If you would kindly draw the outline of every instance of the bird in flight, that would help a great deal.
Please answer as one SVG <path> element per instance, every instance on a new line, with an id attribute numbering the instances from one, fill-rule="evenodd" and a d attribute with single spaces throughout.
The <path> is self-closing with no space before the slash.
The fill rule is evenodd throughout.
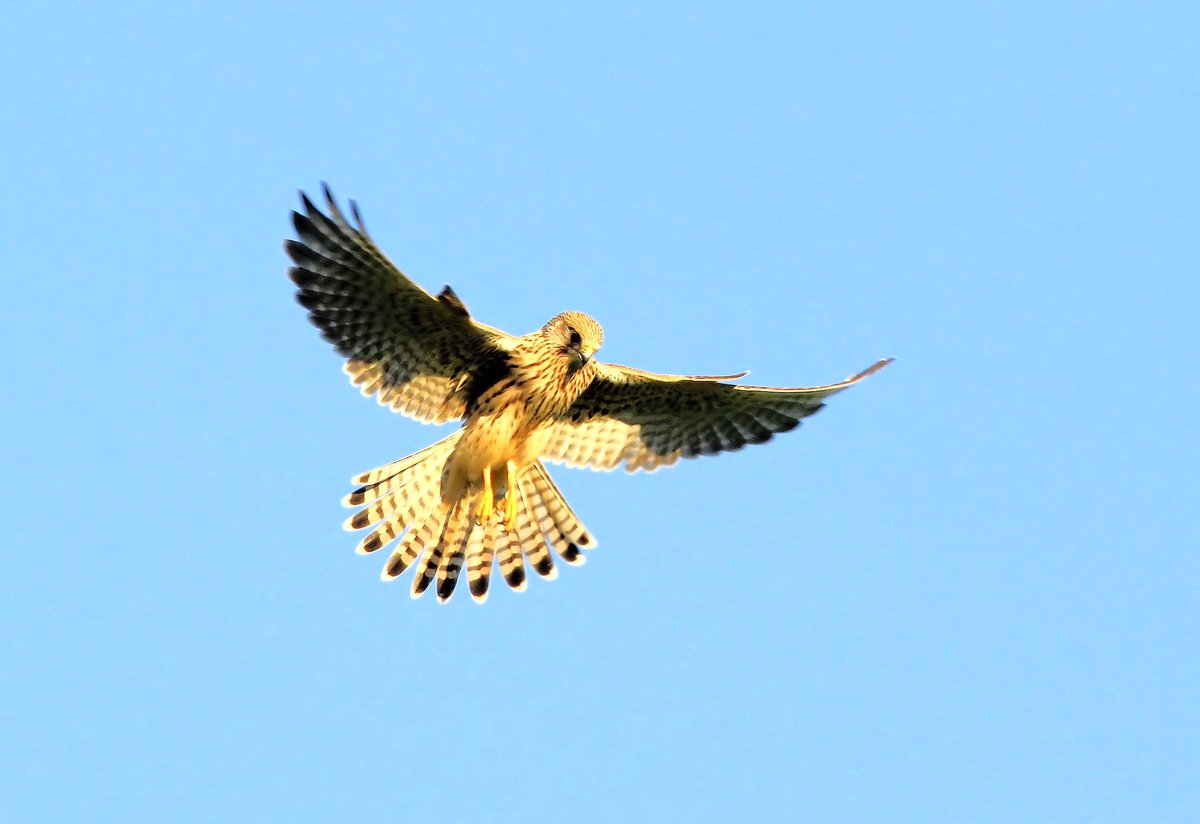
<path id="1" fill-rule="evenodd" d="M 824 400 L 887 365 L 888 358 L 841 382 L 818 387 L 782 388 L 727 384 L 745 375 L 672 376 L 603 363 L 594 358 L 604 339 L 600 324 L 583 312 L 562 312 L 534 332 L 519 338 L 476 321 L 449 285 L 434 297 L 408 278 L 374 245 L 352 200 L 350 225 L 325 185 L 326 216 L 301 192 L 302 210 L 291 215 L 298 240 L 285 241 L 297 298 L 327 341 L 347 360 L 344 370 L 366 396 L 422 422 L 463 421 L 459 430 L 419 452 L 356 476 L 343 504 L 360 510 L 345 521 L 347 530 L 369 530 L 356 547 L 364 555 L 394 545 L 381 576 L 391 581 L 413 566 L 412 597 L 418 597 L 435 582 L 438 601 L 449 601 L 464 565 L 472 598 L 485 601 L 494 561 L 508 585 L 518 592 L 526 587 L 526 562 L 542 578 L 556 577 L 552 552 L 568 565 L 578 565 L 595 542 L 546 471 L 543 460 L 596 469 L 653 470 L 685 458 L 736 450 L 792 429 L 823 406 Z"/>

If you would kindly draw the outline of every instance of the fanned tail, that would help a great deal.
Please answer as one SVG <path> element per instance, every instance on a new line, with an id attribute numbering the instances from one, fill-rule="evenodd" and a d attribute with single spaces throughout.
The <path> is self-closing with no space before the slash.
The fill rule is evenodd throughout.
<path id="1" fill-rule="evenodd" d="M 414 566 L 411 594 L 416 599 L 434 583 L 438 602 L 449 601 L 464 565 L 472 598 L 481 604 L 487 598 L 493 564 L 497 564 L 506 583 L 517 592 L 526 589 L 526 563 L 541 577 L 553 580 L 557 575 L 551 550 L 567 564 L 576 565 L 585 561 L 580 549 L 594 547 L 594 541 L 539 462 L 523 471 L 510 494 L 517 495 L 517 517 L 514 531 L 507 529 L 499 505 L 487 523 L 476 523 L 481 488 L 472 485 L 463 497 L 455 501 L 442 501 L 442 473 L 460 433 L 456 433 L 420 452 L 357 476 L 354 481 L 361 485 L 342 500 L 345 505 L 364 507 L 345 521 L 346 529 L 374 528 L 358 543 L 358 553 L 371 553 L 401 538 L 384 567 L 381 578 L 391 581 Z"/>
<path id="2" fill-rule="evenodd" d="M 481 603 L 486 600 L 494 560 L 506 583 L 515 591 L 523 591 L 527 585 L 526 565 L 543 578 L 551 580 L 557 577 L 551 549 L 569 565 L 578 565 L 585 561 L 580 549 L 595 547 L 595 542 L 566 501 L 539 461 L 521 475 L 514 491 L 519 496 L 516 528 L 513 532 L 506 529 L 499 514 L 486 525 L 477 525 L 466 543 L 465 558 L 469 585 L 473 599 Z"/>
<path id="3" fill-rule="evenodd" d="M 442 504 L 443 519 L 441 533 L 437 541 L 428 546 L 414 572 L 411 594 L 413 598 L 419 597 L 436 578 L 438 582 L 436 593 L 439 602 L 445 603 L 452 595 L 472 531 L 475 526 L 469 495 L 451 504 Z"/>
<path id="4" fill-rule="evenodd" d="M 595 547 L 596 543 L 567 502 L 547 472 L 543 464 L 539 460 L 521 480 L 528 479 L 535 493 L 534 513 L 537 522 L 552 546 L 568 564 L 582 564 L 585 559 L 579 550 Z"/>
<path id="5" fill-rule="evenodd" d="M 367 505 L 344 522 L 344 529 L 356 530 L 374 526 L 373 530 L 360 541 L 355 550 L 360 554 L 367 554 L 378 550 L 409 529 L 409 538 L 440 502 L 440 486 L 442 470 L 462 432 L 456 433 L 415 454 L 357 476 L 353 482 L 364 484 L 343 498 L 343 504 L 349 506 Z M 395 560 L 395 552 L 388 565 Z M 405 568 L 401 566 L 396 575 Z"/>

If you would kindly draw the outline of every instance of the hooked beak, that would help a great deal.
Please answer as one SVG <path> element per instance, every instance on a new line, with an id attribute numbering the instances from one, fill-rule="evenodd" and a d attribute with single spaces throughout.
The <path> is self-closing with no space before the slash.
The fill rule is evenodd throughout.
<path id="1" fill-rule="evenodd" d="M 571 358 L 571 367 L 575 370 L 587 365 L 591 361 L 592 356 L 583 352 L 579 349 L 572 347 L 567 347 Z"/>

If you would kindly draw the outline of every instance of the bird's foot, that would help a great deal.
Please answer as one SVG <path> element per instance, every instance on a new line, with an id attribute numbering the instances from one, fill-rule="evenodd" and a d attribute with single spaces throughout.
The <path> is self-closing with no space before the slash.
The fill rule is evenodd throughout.
<path id="1" fill-rule="evenodd" d="M 506 474 L 504 495 L 502 502 L 506 529 L 509 533 L 516 534 L 519 494 L 517 475 L 515 463 L 511 460 L 506 462 L 505 469 Z"/>
<path id="2" fill-rule="evenodd" d="M 488 523 L 494 511 L 494 493 L 491 481 L 491 466 L 483 468 L 483 486 L 476 511 L 477 521 L 480 525 Z"/>
<path id="3" fill-rule="evenodd" d="M 503 500 L 504 510 L 504 518 L 507 531 L 515 534 L 517 527 L 517 517 L 518 513 L 517 500 L 517 490 L 513 489 L 508 492 Z"/>

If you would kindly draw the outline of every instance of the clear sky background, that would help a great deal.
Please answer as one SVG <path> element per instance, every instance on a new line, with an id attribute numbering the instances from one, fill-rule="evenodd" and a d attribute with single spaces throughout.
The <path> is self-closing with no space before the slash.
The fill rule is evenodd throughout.
<path id="1" fill-rule="evenodd" d="M 6 193 L 0 211 L 6 293 L 0 603 L 0 818 L 10 821 L 880 821 L 1199 821 L 1197 316 L 1200 309 L 1200 16 L 1194 3 L 570 4 L 14 3 L 6 8 L 0 103 Z M 338 502 L 351 475 L 414 451 L 442 435 L 360 398 L 293 299 L 282 248 L 297 190 L 324 181 L 359 202 L 377 243 L 415 279 L 433 290 L 449 282 L 481 320 L 523 334 L 564 308 L 590 312 L 606 327 L 602 359 L 670 372 L 752 372 L 753 382 L 791 385 L 833 382 L 887 355 L 899 360 L 772 444 L 639 476 L 551 470 L 600 544 L 586 564 L 518 595 L 498 586 L 483 608 L 462 596 L 444 607 L 377 580 L 382 558 L 354 556 Z"/>

